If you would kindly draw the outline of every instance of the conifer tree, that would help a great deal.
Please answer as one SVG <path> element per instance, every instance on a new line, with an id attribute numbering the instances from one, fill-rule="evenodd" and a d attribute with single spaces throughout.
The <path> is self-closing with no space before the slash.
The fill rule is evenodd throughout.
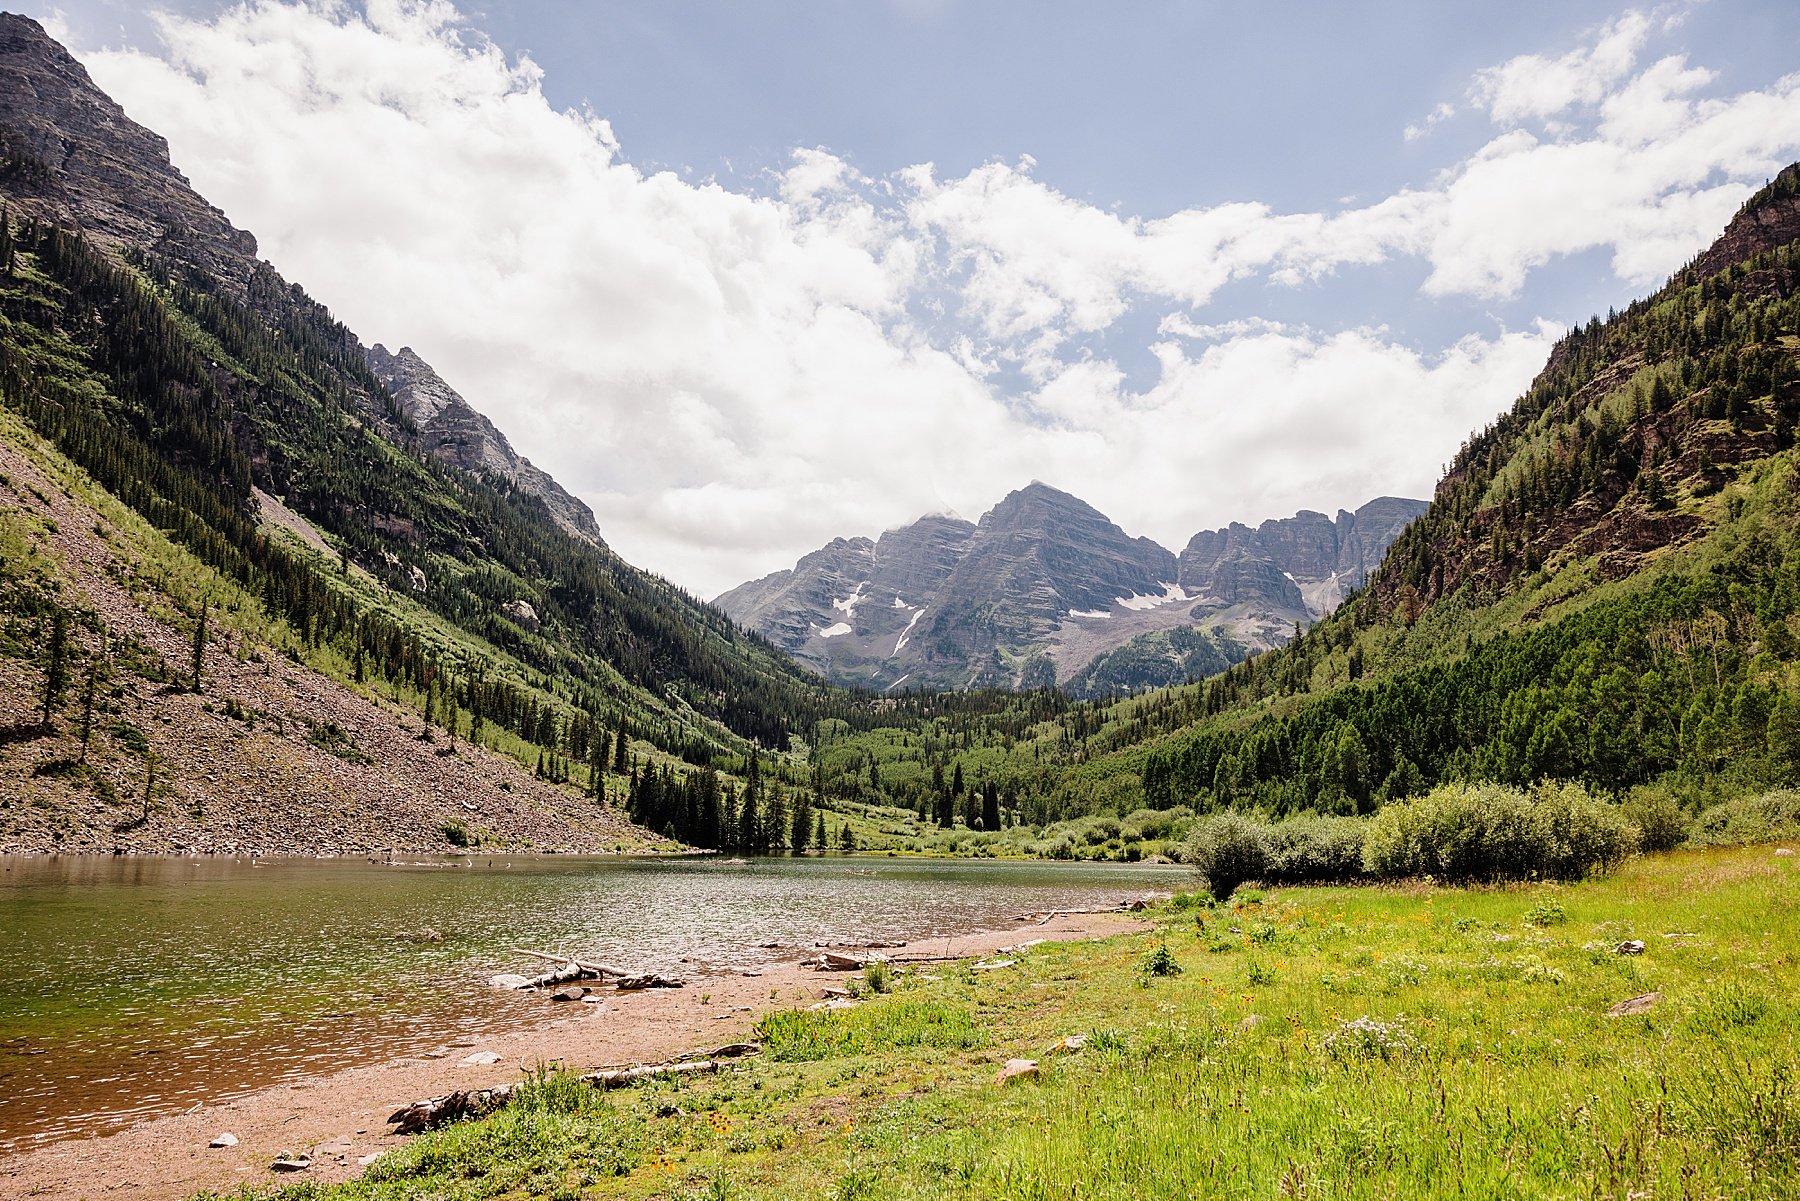
<path id="1" fill-rule="evenodd" d="M 52 610 L 42 702 L 42 724 L 48 728 L 61 704 L 62 696 L 67 684 L 68 613 L 59 603 Z"/>
<path id="2" fill-rule="evenodd" d="M 202 690 L 203 681 L 204 656 L 207 643 L 209 605 L 203 602 L 196 628 L 193 641 L 191 671 L 191 690 L 197 693 Z"/>

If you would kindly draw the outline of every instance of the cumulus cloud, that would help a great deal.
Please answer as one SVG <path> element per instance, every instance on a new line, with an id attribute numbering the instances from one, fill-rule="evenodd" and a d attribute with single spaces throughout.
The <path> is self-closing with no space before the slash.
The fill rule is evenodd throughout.
<path id="1" fill-rule="evenodd" d="M 1554 58 L 1535 54 L 1520 56 L 1477 73 L 1470 95 L 1499 123 L 1557 116 L 1573 106 L 1595 104 L 1632 69 L 1650 31 L 1652 18 L 1641 11 L 1629 11 L 1603 27 L 1592 44 Z"/>
<path id="2" fill-rule="evenodd" d="M 369 339 L 414 346 L 531 456 L 593 505 L 609 538 L 626 556 L 707 594 L 783 565 L 835 535 L 875 532 L 931 511 L 979 512 L 1025 479 L 1040 478 L 1081 495 L 1127 527 L 1178 547 L 1198 527 L 1357 503 L 1381 491 L 1424 495 L 1458 442 L 1521 391 L 1557 331 L 1546 322 L 1422 351 L 1379 329 L 1294 327 L 1262 312 L 1214 311 L 1228 284 L 1260 279 L 1271 296 L 1394 262 L 1423 265 L 1426 295 L 1510 295 L 1553 258 L 1603 248 L 1622 279 L 1650 283 L 1701 248 L 1745 192 L 1800 148 L 1800 76 L 1740 95 L 1710 96 L 1711 75 L 1672 56 L 1639 66 L 1652 34 L 1646 17 L 1629 12 L 1566 55 L 1511 60 L 1477 76 L 1469 100 L 1501 126 L 1478 151 L 1425 182 L 1360 206 L 1287 214 L 1255 199 L 1149 217 L 1101 209 L 1039 180 L 1029 157 L 946 178 L 928 163 L 873 180 L 827 149 L 801 148 L 770 186 L 754 193 L 637 169 L 602 114 L 555 109 L 532 62 L 503 54 L 445 0 L 252 0 L 209 21 L 160 17 L 160 47 L 83 53 L 92 72 L 137 118 L 163 133 L 196 186 L 260 238 L 265 254 Z M 1145 369 L 1128 372 L 1094 345 L 1140 328 Z M 1446 104 L 1426 126 L 1459 118 Z"/>

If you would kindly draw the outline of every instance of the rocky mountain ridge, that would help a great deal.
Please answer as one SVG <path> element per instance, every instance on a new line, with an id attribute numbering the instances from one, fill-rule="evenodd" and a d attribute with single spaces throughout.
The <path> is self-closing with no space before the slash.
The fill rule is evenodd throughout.
<path id="1" fill-rule="evenodd" d="M 377 353 L 256 255 L 256 242 L 190 188 L 161 138 L 132 121 L 33 20 L 0 14 L 0 449 L 57 481 L 10 491 L 0 511 L 0 800 L 30 792 L 29 810 L 0 803 L 0 845 L 147 848 L 259 845 L 266 848 L 387 845 L 427 850 L 476 845 L 601 848 L 646 842 L 620 808 L 640 778 L 673 782 L 705 764 L 725 773 L 855 699 L 825 690 L 767 644 L 672 585 L 623 561 L 603 544 L 589 512 L 522 457 L 416 355 Z M 72 673 L 90 681 L 79 719 L 71 718 Z M 83 497 L 82 508 L 59 515 L 57 494 Z M 255 768 L 259 758 L 286 765 L 275 775 Z M 135 796 L 137 816 L 108 812 Z"/>
<path id="2" fill-rule="evenodd" d="M 734 588 L 716 599 L 726 612 L 833 680 L 883 688 L 1072 685 L 1080 692 L 1171 682 L 1166 657 L 1135 651 L 1101 672 L 1105 685 L 1084 684 L 1096 662 L 1144 637 L 1199 630 L 1211 664 L 1235 662 L 1251 649 L 1281 644 L 1297 625 L 1316 620 L 1364 580 L 1403 526 L 1426 507 L 1422 502 L 1383 497 L 1334 519 L 1309 511 L 1252 528 L 1241 524 L 1196 534 L 1179 557 L 1150 539 L 1130 536 L 1093 507 L 1066 492 L 1035 482 L 1006 496 L 976 523 L 936 515 L 871 538 L 838 539 L 801 559 L 795 567 Z"/>
<path id="3" fill-rule="evenodd" d="M 484 473 L 504 480 L 520 492 L 541 500 L 556 523 L 571 534 L 597 545 L 605 545 L 590 507 L 567 492 L 553 477 L 516 452 L 504 434 L 445 382 L 433 368 L 409 346 L 392 353 L 379 342 L 366 350 L 366 361 L 371 371 L 387 388 L 407 420 L 418 430 L 426 453 L 471 473 Z"/>

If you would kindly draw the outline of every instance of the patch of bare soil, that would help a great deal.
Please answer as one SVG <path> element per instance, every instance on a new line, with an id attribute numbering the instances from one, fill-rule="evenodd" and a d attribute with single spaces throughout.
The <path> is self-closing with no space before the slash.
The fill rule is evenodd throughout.
<path id="1" fill-rule="evenodd" d="M 86 763 L 77 771 L 80 680 L 73 681 L 64 711 L 50 731 L 38 728 L 41 673 L 22 660 L 0 661 L 0 853 L 129 852 L 335 854 L 449 849 L 445 826 L 457 822 L 480 838 L 484 849 L 602 852 L 660 842 L 630 824 L 619 810 L 535 778 L 512 761 L 426 727 L 417 714 L 363 696 L 265 645 L 251 645 L 223 630 L 207 646 L 200 694 L 118 670 L 102 692 Z M 163 594 L 138 577 L 117 533 L 94 509 L 68 496 L 15 446 L 0 442 L 0 503 L 20 505 L 50 518 L 42 548 L 59 562 L 76 606 L 93 611 L 105 625 L 114 662 L 162 662 L 170 679 L 187 679 L 193 654 L 191 626 L 177 617 Z M 75 632 L 86 653 L 96 636 Z"/>

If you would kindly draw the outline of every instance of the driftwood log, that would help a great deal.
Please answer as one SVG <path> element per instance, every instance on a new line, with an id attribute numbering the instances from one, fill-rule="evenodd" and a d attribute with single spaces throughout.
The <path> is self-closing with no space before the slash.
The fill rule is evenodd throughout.
<path id="1" fill-rule="evenodd" d="M 445 1095 L 416 1102 L 397 1110 L 387 1121 L 396 1127 L 393 1133 L 401 1135 L 417 1133 L 466 1118 L 481 1116 L 505 1105 L 518 1086 L 509 1084 L 481 1090 L 457 1091 Z"/>
<path id="2" fill-rule="evenodd" d="M 598 1071 L 584 1075 L 579 1079 L 601 1089 L 613 1089 L 625 1087 L 646 1080 L 658 1079 L 697 1074 L 709 1074 L 718 1072 L 724 1066 L 719 1060 L 707 1059 L 660 1066 L 636 1066 L 628 1068 Z"/>
<path id="3" fill-rule="evenodd" d="M 519 1089 L 516 1083 L 478 1090 L 462 1090 L 416 1102 L 395 1111 L 387 1121 L 395 1127 L 394 1134 L 403 1135 L 417 1133 L 468 1118 L 484 1116 L 505 1105 Z M 724 1067 L 723 1056 L 753 1054 L 752 1044 L 736 1044 L 721 1049 L 719 1058 L 683 1062 L 667 1065 L 643 1066 L 596 1071 L 578 1077 L 582 1082 L 604 1090 L 618 1089 L 649 1080 L 719 1072 Z"/>
<path id="4" fill-rule="evenodd" d="M 656 988 L 685 988 L 685 981 L 652 973 L 632 973 L 620 967 L 595 961 L 578 959 L 541 951 L 515 948 L 513 953 L 554 963 L 560 965 L 536 977 L 527 978 L 515 987 L 538 989 L 556 987 L 576 981 L 595 978 L 610 979 L 617 989 L 628 991 Z"/>
<path id="5" fill-rule="evenodd" d="M 631 975 L 626 970 L 609 964 L 541 951 L 518 948 L 514 948 L 514 953 L 520 955 L 562 965 L 572 964 L 596 977 L 619 977 Z"/>

